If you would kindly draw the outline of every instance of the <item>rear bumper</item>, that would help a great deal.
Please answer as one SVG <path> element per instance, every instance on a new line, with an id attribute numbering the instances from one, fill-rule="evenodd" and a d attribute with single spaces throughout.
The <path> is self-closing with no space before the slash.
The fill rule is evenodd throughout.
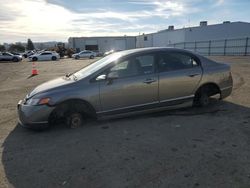
<path id="1" fill-rule="evenodd" d="M 229 87 L 228 87 L 221 89 L 221 99 L 223 99 L 227 97 L 232 93 L 232 88 L 234 87 L 231 86 Z"/>
<path id="2" fill-rule="evenodd" d="M 17 108 L 19 120 L 20 125 L 24 126 L 24 127 L 36 129 L 41 129 L 45 128 L 49 126 L 48 121 L 49 117 L 51 113 L 54 109 L 56 107 L 51 107 L 46 105 L 34 106 L 27 105 L 23 104 L 23 101 L 19 101 Z"/>

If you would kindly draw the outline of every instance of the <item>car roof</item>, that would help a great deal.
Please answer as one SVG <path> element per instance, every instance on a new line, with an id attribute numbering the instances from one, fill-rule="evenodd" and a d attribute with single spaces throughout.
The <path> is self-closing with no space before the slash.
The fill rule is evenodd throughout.
<path id="1" fill-rule="evenodd" d="M 163 51 L 167 51 L 172 52 L 170 51 L 174 52 L 172 51 L 177 52 L 187 52 L 192 54 L 196 54 L 191 51 L 186 50 L 177 48 L 167 47 L 148 47 L 146 48 L 139 48 L 135 49 L 127 50 L 117 52 L 115 53 L 119 53 L 123 56 L 125 56 L 131 54 L 143 52 L 148 52 Z"/>
<path id="2" fill-rule="evenodd" d="M 8 52 L 3 52 L 1 53 L 5 53 L 10 55 L 14 55 L 12 53 Z"/>
<path id="3" fill-rule="evenodd" d="M 43 51 L 40 53 L 56 53 L 53 51 Z"/>

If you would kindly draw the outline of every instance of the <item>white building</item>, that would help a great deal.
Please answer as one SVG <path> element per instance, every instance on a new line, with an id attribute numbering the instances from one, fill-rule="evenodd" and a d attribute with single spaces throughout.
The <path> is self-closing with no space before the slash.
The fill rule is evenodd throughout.
<path id="1" fill-rule="evenodd" d="M 112 37 L 106 36 L 108 37 L 70 37 L 68 40 L 68 44 L 69 48 L 77 49 L 75 50 L 77 51 L 86 50 L 99 51 L 104 53 L 104 52 L 112 50 L 124 50 L 136 48 L 136 37 L 130 36 L 116 36 Z"/>
<path id="2" fill-rule="evenodd" d="M 207 25 L 207 21 L 202 21 L 204 22 L 200 22 L 200 26 L 178 29 L 174 29 L 173 25 L 168 27 L 170 28 L 154 33 L 146 34 L 137 36 L 136 48 L 147 47 L 160 47 L 167 46 L 178 43 L 191 42 L 200 41 L 219 40 L 239 38 L 243 38 L 250 37 L 250 23 L 242 22 L 229 22 L 227 21 L 220 24 L 211 25 Z"/>
<path id="3" fill-rule="evenodd" d="M 157 32 L 156 33 L 144 34 L 137 36 L 99 37 L 70 37 L 68 40 L 69 49 L 70 48 L 76 49 L 78 51 L 85 50 L 83 49 L 104 52 L 111 50 L 124 50 L 136 48 L 149 47 L 164 47 L 168 46 L 187 49 L 198 52 L 202 54 L 209 55 L 250 55 L 250 40 L 247 39 L 250 38 L 250 23 L 242 22 L 232 22 L 226 21 L 220 24 L 208 25 L 206 21 L 202 21 L 199 26 L 195 27 L 191 27 L 178 29 L 175 29 L 174 26 L 169 26 L 168 29 Z"/>

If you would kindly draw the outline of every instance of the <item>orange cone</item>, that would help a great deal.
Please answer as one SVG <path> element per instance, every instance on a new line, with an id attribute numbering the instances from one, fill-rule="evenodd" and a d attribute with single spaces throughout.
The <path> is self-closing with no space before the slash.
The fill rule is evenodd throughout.
<path id="1" fill-rule="evenodd" d="M 32 64 L 32 76 L 37 75 L 38 75 L 38 69 L 37 71 L 36 66 L 34 62 Z"/>

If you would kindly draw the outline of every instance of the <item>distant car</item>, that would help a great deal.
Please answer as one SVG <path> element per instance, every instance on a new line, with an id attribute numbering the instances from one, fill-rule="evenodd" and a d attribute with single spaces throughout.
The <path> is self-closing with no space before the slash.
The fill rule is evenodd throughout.
<path id="1" fill-rule="evenodd" d="M 104 53 L 99 51 L 95 51 L 96 55 L 96 57 L 100 57 L 104 56 Z"/>
<path id="2" fill-rule="evenodd" d="M 22 60 L 22 56 L 20 55 L 15 55 L 11 53 L 7 52 L 0 52 L 0 61 L 9 61 L 18 62 Z"/>
<path id="3" fill-rule="evenodd" d="M 22 58 L 22 53 L 13 52 L 9 52 L 14 55 L 21 56 Z"/>
<path id="4" fill-rule="evenodd" d="M 111 51 L 107 51 L 104 53 L 104 57 L 105 56 L 109 55 L 115 52 L 114 50 L 109 50 Z"/>
<path id="5" fill-rule="evenodd" d="M 50 51 L 45 51 L 40 53 L 39 53 L 29 56 L 29 60 L 32 61 L 42 61 L 51 60 L 55 61 L 59 59 L 60 59 L 60 57 L 58 53 Z"/>
<path id="6" fill-rule="evenodd" d="M 26 58 L 36 53 L 34 52 L 36 51 L 31 51 L 33 50 L 29 51 L 28 51 L 23 54 L 23 57 Z"/>
<path id="7" fill-rule="evenodd" d="M 92 51 L 87 50 L 83 50 L 85 51 L 82 51 L 78 53 L 72 55 L 72 58 L 77 59 L 83 58 L 87 58 L 94 59 L 92 58 L 96 57 L 96 53 Z"/>
<path id="8" fill-rule="evenodd" d="M 24 100 L 18 103 L 18 112 L 21 125 L 32 128 L 45 128 L 56 119 L 64 119 L 70 128 L 77 127 L 84 123 L 83 119 L 89 116 L 98 117 L 139 113 L 167 109 L 181 108 L 194 105 L 201 106 L 207 106 L 209 103 L 209 98 L 217 94 L 223 99 L 231 94 L 233 85 L 232 77 L 229 65 L 216 62 L 206 58 L 200 55 L 186 50 L 171 48 L 141 48 L 117 52 L 105 57 L 85 67 L 77 72 L 56 79 L 43 84 L 37 87 L 26 96 Z"/>
<path id="9" fill-rule="evenodd" d="M 117 52 L 123 51 L 124 50 L 116 49 L 118 50 L 114 50 L 106 51 L 104 54 L 104 56 L 110 55 L 111 54 Z"/>

